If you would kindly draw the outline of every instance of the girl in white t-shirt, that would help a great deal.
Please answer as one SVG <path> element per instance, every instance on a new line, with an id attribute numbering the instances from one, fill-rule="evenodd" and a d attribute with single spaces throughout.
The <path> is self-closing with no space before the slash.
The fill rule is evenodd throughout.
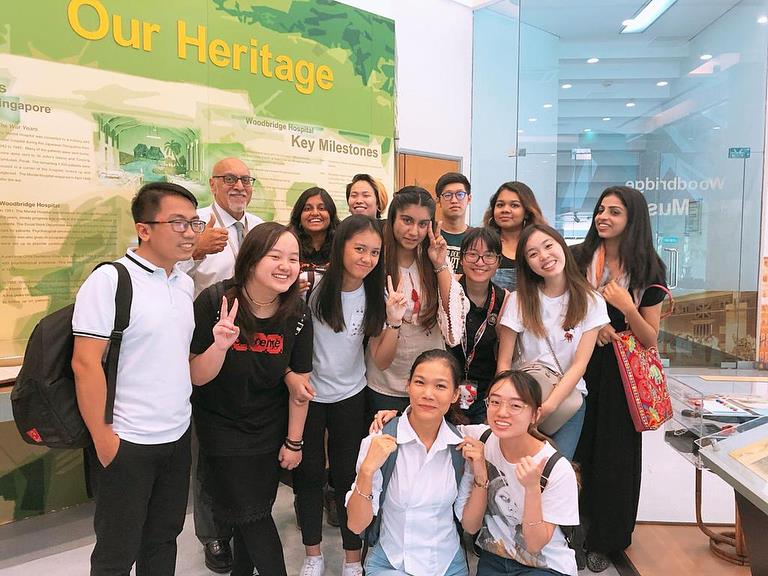
<path id="1" fill-rule="evenodd" d="M 325 564 L 321 549 L 323 509 L 323 486 L 326 476 L 325 436 L 327 431 L 328 460 L 343 544 L 345 559 L 341 576 L 362 576 L 361 539 L 347 528 L 344 496 L 352 484 L 355 474 L 355 464 L 360 444 L 366 433 L 365 408 L 366 371 L 363 348 L 365 339 L 379 335 L 385 322 L 399 323 L 405 310 L 405 296 L 391 288 L 385 304 L 383 264 L 381 260 L 382 237 L 378 224 L 370 218 L 362 215 L 353 215 L 343 221 L 336 230 L 330 254 L 330 266 L 309 299 L 314 328 L 313 349 L 313 367 L 309 382 L 312 395 L 304 430 L 303 458 L 300 465 L 294 472 L 293 484 L 306 556 L 301 572 L 302 576 L 323 576 Z M 378 357 L 378 340 L 370 344 L 373 357 Z"/>
<path id="2" fill-rule="evenodd" d="M 585 396 L 586 388 L 583 376 L 593 351 L 599 329 L 609 322 L 605 301 L 588 283 L 579 271 L 577 264 L 561 235 L 554 228 L 538 223 L 528 226 L 521 234 L 517 250 L 518 271 L 516 292 L 512 293 L 500 321 L 497 373 L 512 368 L 515 348 L 519 338 L 519 352 L 514 361 L 515 368 L 536 362 L 562 374 L 560 382 L 542 404 L 540 421 L 544 421 L 576 387 Z M 585 403 L 552 437 L 559 450 L 569 459 L 573 457 L 584 420 Z"/>
<path id="3" fill-rule="evenodd" d="M 480 439 L 489 427 L 485 425 L 464 426 L 463 454 L 471 463 L 464 475 L 456 506 L 465 531 L 478 534 L 476 542 L 480 550 L 477 576 L 578 574 L 574 551 L 569 547 L 560 527 L 579 525 L 577 480 L 573 469 L 565 457 L 556 461 L 547 479 L 545 489 L 541 489 L 542 473 L 549 459 L 556 451 L 535 428 L 542 409 L 541 388 L 532 376 L 520 371 L 506 371 L 497 375 L 491 384 L 486 398 L 488 423 L 492 432 L 483 445 Z"/>

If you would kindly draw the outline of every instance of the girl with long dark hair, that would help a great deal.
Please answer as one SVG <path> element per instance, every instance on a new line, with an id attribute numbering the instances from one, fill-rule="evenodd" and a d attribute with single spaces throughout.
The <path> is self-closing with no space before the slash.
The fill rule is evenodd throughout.
<path id="1" fill-rule="evenodd" d="M 327 433 L 328 459 L 345 555 L 341 576 L 361 576 L 361 539 L 347 528 L 344 496 L 351 486 L 355 473 L 355 463 L 361 441 L 366 433 L 364 340 L 379 335 L 385 322 L 399 321 L 396 314 L 392 317 L 393 307 L 404 307 L 404 298 L 392 290 L 385 304 L 383 263 L 380 259 L 382 239 L 378 224 L 368 216 L 353 215 L 343 221 L 337 229 L 331 251 L 330 266 L 310 298 L 309 305 L 312 313 L 314 330 L 313 367 L 310 382 L 315 395 L 310 403 L 304 431 L 303 461 L 295 471 L 293 481 L 306 556 L 301 572 L 302 576 L 322 576 L 326 566 L 319 546 L 322 538 L 323 486 L 326 476 L 325 438 Z"/>
<path id="2" fill-rule="evenodd" d="M 583 244 L 574 248 L 575 257 L 591 286 L 601 292 L 607 304 L 610 323 L 599 331 L 595 348 L 585 374 L 587 389 L 585 421 L 575 457 L 582 467 L 581 511 L 586 521 L 587 566 L 593 571 L 601 571 L 608 567 L 608 555 L 629 547 L 636 520 L 641 478 L 641 434 L 635 431 L 629 412 L 616 357 L 611 342 L 617 338 L 616 332 L 629 328 L 645 347 L 657 346 L 664 291 L 651 285 L 665 285 L 666 270 L 654 247 L 647 202 L 638 190 L 624 186 L 608 187 L 600 197 L 594 210 L 592 223 Z"/>
<path id="3" fill-rule="evenodd" d="M 516 255 L 518 240 L 524 228 L 530 224 L 544 222 L 541 210 L 533 192 L 526 184 L 516 181 L 510 181 L 501 185 L 491 197 L 483 219 L 484 225 L 493 229 L 500 235 L 502 244 L 502 256 L 499 268 L 494 276 L 493 281 L 498 285 L 510 291 L 514 291 L 516 284 Z"/>
<path id="4" fill-rule="evenodd" d="M 328 266 L 334 232 L 340 221 L 337 215 L 337 209 L 331 195 L 321 187 L 312 187 L 305 190 L 296 201 L 290 216 L 290 227 L 299 239 L 300 247 L 301 276 L 300 291 L 304 293 L 313 289 L 317 284 Z"/>
<path id="5" fill-rule="evenodd" d="M 500 322 L 499 336 L 498 371 L 508 370 L 512 365 L 515 347 L 519 339 L 520 349 L 514 363 L 516 367 L 539 362 L 563 377 L 542 404 L 540 419 L 545 421 L 571 393 L 575 387 L 585 396 L 586 388 L 583 376 L 593 351 L 599 329 L 609 321 L 604 300 L 586 281 L 562 236 L 551 227 L 541 223 L 528 226 L 520 236 L 517 251 L 518 272 L 517 289 L 511 296 Z M 551 435 L 561 453 L 572 460 L 579 439 L 585 412 L 585 406 L 582 402 L 581 408 Z"/>
<path id="6" fill-rule="evenodd" d="M 190 372 L 193 385 L 193 414 L 202 457 L 206 458 L 206 492 L 213 497 L 214 514 L 218 521 L 233 526 L 234 540 L 233 576 L 251 576 L 254 565 L 261 574 L 286 575 L 281 542 L 271 512 L 277 492 L 280 468 L 293 469 L 300 463 L 307 404 L 299 402 L 291 390 L 306 388 L 312 367 L 312 319 L 298 291 L 299 243 L 294 234 L 281 224 L 270 222 L 258 225 L 247 234 L 239 250 L 233 278 L 213 285 L 202 292 L 195 301 L 195 330 L 191 346 Z"/>
<path id="7" fill-rule="evenodd" d="M 468 302 L 459 283 L 455 280 L 448 261 L 446 240 L 440 235 L 440 224 L 433 230 L 435 202 L 425 189 L 415 186 L 408 186 L 397 192 L 392 199 L 384 232 L 384 257 L 385 271 L 394 290 L 405 297 L 406 306 L 401 312 L 401 319 L 387 324 L 383 333 L 372 339 L 366 357 L 368 388 L 367 402 L 370 416 L 380 409 L 402 410 L 409 404 L 405 385 L 410 368 L 415 359 L 422 351 L 459 344 L 463 331 Z M 374 349 L 379 351 L 377 358 L 373 356 Z"/>

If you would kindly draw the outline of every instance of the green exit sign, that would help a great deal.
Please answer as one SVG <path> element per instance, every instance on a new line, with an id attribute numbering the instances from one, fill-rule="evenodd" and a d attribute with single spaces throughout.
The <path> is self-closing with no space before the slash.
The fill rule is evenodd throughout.
<path id="1" fill-rule="evenodd" d="M 751 147 L 733 147 L 729 148 L 728 155 L 729 158 L 743 159 L 750 158 L 751 154 Z"/>

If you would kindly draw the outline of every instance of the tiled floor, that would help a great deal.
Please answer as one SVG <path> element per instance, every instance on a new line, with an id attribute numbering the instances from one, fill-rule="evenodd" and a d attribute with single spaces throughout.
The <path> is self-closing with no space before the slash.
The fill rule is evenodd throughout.
<path id="1" fill-rule="evenodd" d="M 88 573 L 89 557 L 94 540 L 91 525 L 92 505 L 84 505 L 77 508 L 0 527 L 0 576 L 11 576 L 50 575 L 55 576 L 82 576 Z M 281 485 L 274 513 L 284 546 L 288 575 L 293 576 L 298 575 L 303 559 L 303 551 L 300 534 L 295 524 L 293 509 L 293 498 L 291 490 Z M 184 531 L 180 537 L 176 573 L 181 576 L 214 576 L 204 566 L 202 549 L 194 535 L 192 516 L 190 512 L 187 516 Z M 340 575 L 342 560 L 341 540 L 338 530 L 325 525 L 323 549 L 326 560 L 326 576 Z M 601 574 L 605 576 L 618 576 L 618 572 L 612 567 Z M 474 556 L 471 560 L 472 574 L 475 568 Z M 592 574 L 586 571 L 579 574 Z"/>

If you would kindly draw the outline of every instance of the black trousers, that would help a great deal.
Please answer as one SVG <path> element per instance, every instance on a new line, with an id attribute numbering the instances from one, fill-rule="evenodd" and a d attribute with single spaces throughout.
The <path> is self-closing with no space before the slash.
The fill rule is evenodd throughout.
<path id="1" fill-rule="evenodd" d="M 204 455 L 200 449 L 195 430 L 193 425 L 191 442 L 192 450 L 192 477 L 193 513 L 195 534 L 200 542 L 204 545 L 212 541 L 221 540 L 229 541 L 232 536 L 231 527 L 223 526 L 215 521 L 213 510 L 212 496 L 205 491 L 208 484 L 205 480 L 209 465 Z"/>
<path id="2" fill-rule="evenodd" d="M 373 420 L 377 412 L 381 410 L 396 410 L 401 413 L 409 406 L 410 400 L 408 396 L 402 397 L 385 395 L 368 388 L 365 389 L 366 397 L 366 424 L 369 425 Z"/>
<path id="3" fill-rule="evenodd" d="M 91 482 L 94 490 L 96 506 L 94 520 L 96 543 L 91 558 L 91 576 L 128 576 L 135 562 L 137 576 L 161 576 L 174 575 L 177 549 L 176 540 L 183 528 L 189 487 L 191 458 L 190 449 L 190 431 L 188 430 L 178 441 L 155 445 L 142 445 L 121 440 L 117 455 L 107 468 L 101 466 L 93 447 L 89 448 Z"/>
<path id="4" fill-rule="evenodd" d="M 347 516 L 344 504 L 345 497 L 355 478 L 355 467 L 361 441 L 366 434 L 365 405 L 365 390 L 361 390 L 357 395 L 335 403 L 310 402 L 304 430 L 304 444 L 301 464 L 294 472 L 293 485 L 300 517 L 303 543 L 307 546 L 320 544 L 322 537 L 323 499 L 323 487 L 326 478 L 325 467 L 325 431 L 328 430 L 328 455 L 331 482 L 335 490 L 335 503 L 338 514 L 344 550 L 358 550 L 363 547 L 359 537 L 347 528 Z"/>

